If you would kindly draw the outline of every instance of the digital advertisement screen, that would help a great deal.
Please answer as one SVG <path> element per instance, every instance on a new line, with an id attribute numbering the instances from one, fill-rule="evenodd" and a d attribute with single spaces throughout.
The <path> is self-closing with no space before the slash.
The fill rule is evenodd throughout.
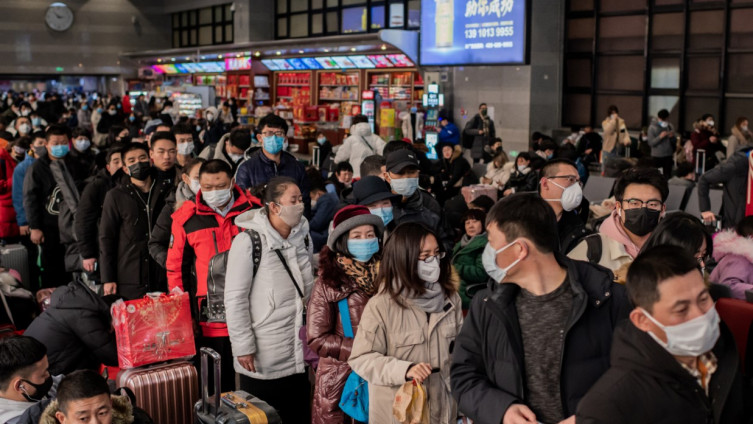
<path id="1" fill-rule="evenodd" d="M 356 65 L 346 57 L 344 56 L 339 56 L 337 57 L 332 57 L 332 59 L 336 63 L 338 68 L 343 69 L 351 69 L 356 67 Z"/>
<path id="2" fill-rule="evenodd" d="M 318 70 L 318 69 L 322 69 L 322 66 L 313 58 L 303 58 L 301 59 L 307 67 L 307 69 Z"/>
<path id="3" fill-rule="evenodd" d="M 420 43 L 420 61 L 422 66 L 509 64 L 524 64 L 526 59 L 526 0 L 491 1 L 479 0 L 421 0 L 421 26 Z"/>
<path id="4" fill-rule="evenodd" d="M 391 54 L 393 55 L 388 55 L 389 60 L 397 67 L 411 67 L 415 66 L 407 57 L 406 55 L 402 54 Z"/>
<path id="5" fill-rule="evenodd" d="M 289 58 L 291 59 L 286 59 L 286 60 L 289 64 L 293 66 L 294 69 L 299 70 L 307 70 L 309 69 L 301 59 L 297 58 Z"/>
<path id="6" fill-rule="evenodd" d="M 268 69 L 273 71 L 280 70 L 279 66 L 271 59 L 262 59 L 261 61 L 263 65 L 267 67 Z"/>
<path id="7" fill-rule="evenodd" d="M 364 32 L 368 29 L 366 28 L 367 16 L 367 7 L 354 7 L 352 8 L 346 8 L 342 9 L 342 18 L 341 33 L 351 33 Z"/>
<path id="8" fill-rule="evenodd" d="M 365 55 L 357 55 L 355 56 L 348 56 L 351 62 L 353 62 L 357 68 L 362 69 L 371 69 L 376 67 Z"/>
<path id="9" fill-rule="evenodd" d="M 210 73 L 215 73 L 224 72 L 225 70 L 224 66 L 224 62 L 219 61 L 217 62 L 203 62 L 198 64 L 201 68 L 203 72 Z"/>
<path id="10" fill-rule="evenodd" d="M 339 68 L 337 64 L 332 58 L 328 57 L 317 57 L 316 60 L 322 67 L 324 69 L 337 69 Z"/>
<path id="11" fill-rule="evenodd" d="M 369 55 L 368 58 L 375 64 L 377 68 L 390 68 L 395 66 L 388 60 L 386 56 L 382 55 Z"/>
<path id="12" fill-rule="evenodd" d="M 295 68 L 289 63 L 284 59 L 273 59 L 281 71 L 282 70 L 295 70 Z"/>

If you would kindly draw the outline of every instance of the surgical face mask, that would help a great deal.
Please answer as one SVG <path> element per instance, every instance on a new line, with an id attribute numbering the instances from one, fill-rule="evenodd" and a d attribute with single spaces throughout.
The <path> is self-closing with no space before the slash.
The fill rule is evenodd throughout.
<path id="1" fill-rule="evenodd" d="M 104 113 L 103 112 L 103 109 L 101 108 L 97 108 L 96 111 L 100 114 Z"/>
<path id="2" fill-rule="evenodd" d="M 215 116 L 211 113 L 207 113 L 206 116 L 207 121 L 211 122 L 212 120 L 213 122 L 214 117 Z"/>
<path id="3" fill-rule="evenodd" d="M 130 122 L 134 122 L 135 121 L 135 117 L 133 116 L 129 116 L 129 120 Z"/>
<path id="4" fill-rule="evenodd" d="M 710 127 L 714 127 L 715 123 L 713 120 L 709 120 L 705 122 L 708 123 L 706 124 Z"/>
<path id="5" fill-rule="evenodd" d="M 145 181 L 150 175 L 151 167 L 150 162 L 146 161 L 144 162 L 137 162 L 128 166 L 129 173 L 131 177 L 135 179 L 141 181 Z"/>
<path id="6" fill-rule="evenodd" d="M 280 136 L 273 135 L 271 136 L 263 137 L 263 144 L 264 150 L 273 155 L 277 154 L 283 149 L 284 143 L 284 137 Z"/>
<path id="7" fill-rule="evenodd" d="M 227 204 L 231 198 L 232 194 L 231 188 L 226 188 L 228 189 L 215 190 L 204 192 L 202 192 L 202 197 L 205 202 L 211 207 L 218 208 Z"/>
<path id="8" fill-rule="evenodd" d="M 202 127 L 199 125 L 197 125 L 196 128 L 196 132 L 200 132 Z"/>
<path id="9" fill-rule="evenodd" d="M 32 118 L 32 125 L 35 127 L 39 127 L 41 124 L 41 119 L 39 117 L 36 117 Z"/>
<path id="10" fill-rule="evenodd" d="M 560 199 L 544 199 L 547 201 L 558 201 L 561 203 L 563 210 L 568 211 L 572 211 L 580 205 L 582 201 L 582 189 L 579 183 L 575 183 L 570 186 L 566 188 L 558 184 L 551 179 L 550 178 L 549 182 L 563 190 L 562 194 Z"/>
<path id="11" fill-rule="evenodd" d="M 80 108 L 85 111 L 88 110 L 88 105 L 84 105 Z"/>
<path id="12" fill-rule="evenodd" d="M 433 283 L 437 282 L 440 276 L 441 272 L 440 264 L 440 260 L 436 255 L 427 263 L 422 260 L 418 260 L 418 265 L 417 270 L 420 277 L 425 283 Z"/>
<path id="13" fill-rule="evenodd" d="M 58 158 L 62 158 L 68 154 L 69 150 L 69 146 L 66 144 L 62 145 L 55 145 L 51 146 L 50 153 L 53 157 Z"/>
<path id="14" fill-rule="evenodd" d="M 26 151 L 22 147 L 18 146 L 13 146 L 12 149 L 14 154 L 19 156 L 23 156 L 24 155 Z"/>
<path id="15" fill-rule="evenodd" d="M 33 397 L 27 392 L 25 388 L 22 388 L 23 392 L 23 397 L 29 402 L 38 402 L 42 400 L 48 394 L 51 389 L 53 384 L 53 380 L 52 376 L 48 376 L 42 384 L 35 384 L 28 380 L 24 379 L 23 381 L 25 385 L 29 385 L 35 389 Z"/>
<path id="16" fill-rule="evenodd" d="M 74 145 L 77 150 L 81 152 L 83 152 L 89 148 L 91 144 L 90 140 L 89 140 L 85 138 L 80 138 L 82 139 L 77 139 L 74 141 Z"/>
<path id="17" fill-rule="evenodd" d="M 31 131 L 31 125 L 26 123 L 19 125 L 18 129 L 19 133 L 24 134 L 29 134 Z"/>
<path id="18" fill-rule="evenodd" d="M 647 235 L 655 229 L 658 224 L 661 212 L 644 207 L 631 209 L 623 210 L 625 217 L 624 225 L 627 230 L 640 237 Z"/>
<path id="19" fill-rule="evenodd" d="M 413 113 L 417 113 L 417 107 L 411 107 L 410 112 Z"/>
<path id="20" fill-rule="evenodd" d="M 111 116 L 115 116 L 117 114 L 117 110 L 113 109 L 109 110 L 108 109 L 108 114 Z"/>
<path id="21" fill-rule="evenodd" d="M 30 111 L 31 110 L 25 109 L 21 111 L 21 116 L 30 116 L 28 115 L 32 112 Z"/>
<path id="22" fill-rule="evenodd" d="M 748 130 L 748 126 L 742 126 L 741 129 L 743 132 L 747 132 Z"/>
<path id="23" fill-rule="evenodd" d="M 194 195 L 198 194 L 198 193 L 200 189 L 200 184 L 199 180 L 195 179 L 191 179 L 190 182 L 189 186 Z"/>
<path id="24" fill-rule="evenodd" d="M 667 128 L 668 127 L 668 123 L 664 121 L 659 121 L 659 126 L 663 128 Z"/>
<path id="25" fill-rule="evenodd" d="M 482 261 L 484 268 L 487 273 L 495 282 L 500 283 L 503 281 L 510 269 L 520 262 L 521 258 L 519 258 L 514 261 L 508 266 L 500 269 L 496 262 L 496 256 L 517 242 L 518 241 L 514 241 L 495 251 L 489 242 L 487 244 L 482 255 Z"/>
<path id="26" fill-rule="evenodd" d="M 360 262 L 368 262 L 379 250 L 379 243 L 377 238 L 371 238 L 367 239 L 347 239 L 347 246 L 348 250 L 353 257 L 355 259 Z"/>
<path id="27" fill-rule="evenodd" d="M 33 146 L 33 150 L 36 158 L 38 158 L 46 154 L 46 150 L 45 146 L 35 146 L 34 148 Z"/>
<path id="28" fill-rule="evenodd" d="M 192 142 L 187 142 L 185 143 L 178 143 L 177 146 L 177 153 L 183 155 L 190 155 L 194 150 L 194 143 Z"/>
<path id="29" fill-rule="evenodd" d="M 166 107 L 163 109 L 163 113 L 168 114 L 172 112 L 172 108 L 170 107 Z"/>
<path id="30" fill-rule="evenodd" d="M 550 153 L 546 155 L 546 159 L 549 160 L 553 158 L 553 153 Z"/>
<path id="31" fill-rule="evenodd" d="M 319 145 L 323 145 L 327 140 L 326 138 L 322 137 L 323 138 L 319 138 L 318 137 L 317 142 Z"/>
<path id="32" fill-rule="evenodd" d="M 395 179 L 393 178 L 390 183 L 391 187 L 394 192 L 403 196 L 404 197 L 409 197 L 413 195 L 417 189 L 419 184 L 418 185 L 419 178 L 407 178 Z"/>
<path id="33" fill-rule="evenodd" d="M 689 356 L 696 357 L 712 350 L 720 336 L 720 330 L 719 328 L 720 318 L 714 306 L 712 306 L 705 314 L 680 324 L 670 326 L 666 326 L 660 323 L 645 310 L 641 309 L 644 315 L 665 332 L 667 342 L 662 341 L 654 333 L 649 331 L 648 333 L 656 342 L 667 350 L 671 354 L 677 356 Z"/>
<path id="34" fill-rule="evenodd" d="M 229 153 L 228 154 L 233 162 L 236 163 L 238 162 L 243 158 L 243 154 L 239 154 Z"/>
<path id="35" fill-rule="evenodd" d="M 278 215 L 288 226 L 293 227 L 297 226 L 300 222 L 303 215 L 304 209 L 304 205 L 301 203 L 294 205 L 284 206 L 279 204 L 280 210 Z"/>
<path id="36" fill-rule="evenodd" d="M 528 167 L 529 166 L 523 165 L 518 165 L 517 168 L 519 172 L 524 172 Z"/>
<path id="37" fill-rule="evenodd" d="M 393 219 L 393 209 L 392 205 L 387 207 L 382 207 L 378 208 L 370 209 L 371 214 L 379 216 L 382 220 L 385 226 L 390 223 Z"/>

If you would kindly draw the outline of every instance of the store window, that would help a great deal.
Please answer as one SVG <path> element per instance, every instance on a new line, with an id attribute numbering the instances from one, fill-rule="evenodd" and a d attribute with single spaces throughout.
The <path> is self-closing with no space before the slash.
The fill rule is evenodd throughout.
<path id="1" fill-rule="evenodd" d="M 234 43 L 234 13 L 230 3 L 198 9 L 178 12 L 172 14 L 173 48 L 225 44 Z"/>

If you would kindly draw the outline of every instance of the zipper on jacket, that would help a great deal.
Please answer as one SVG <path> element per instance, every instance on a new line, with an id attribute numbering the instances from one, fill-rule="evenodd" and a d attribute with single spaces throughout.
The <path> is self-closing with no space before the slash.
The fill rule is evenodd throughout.
<path id="1" fill-rule="evenodd" d="M 573 319 L 568 322 L 566 327 L 563 331 L 561 338 L 561 350 L 559 371 L 560 383 L 560 387 L 561 405 L 563 409 L 563 413 L 567 416 L 568 412 L 574 415 L 575 411 L 568 411 L 566 405 L 566 399 L 563 392 L 562 381 L 562 374 L 566 339 L 569 332 L 582 316 L 587 306 L 589 300 L 588 297 L 581 285 L 582 296 L 586 298 L 581 303 L 579 310 Z M 573 298 L 574 304 L 578 297 L 577 294 Z M 569 271 L 568 272 L 568 280 L 570 280 Z M 571 286 L 572 288 L 572 282 L 570 282 Z"/>
<path id="2" fill-rule="evenodd" d="M 218 245 L 217 241 L 216 232 L 214 231 L 212 231 L 213 243 L 214 241 L 215 254 L 219 254 Z"/>

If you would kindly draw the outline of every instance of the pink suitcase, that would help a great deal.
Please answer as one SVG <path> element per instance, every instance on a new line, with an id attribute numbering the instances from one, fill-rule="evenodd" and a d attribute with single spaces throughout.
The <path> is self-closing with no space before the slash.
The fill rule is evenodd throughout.
<path id="1" fill-rule="evenodd" d="M 127 387 L 132 390 L 136 398 L 136 406 L 146 411 L 156 424 L 193 424 L 193 406 L 199 399 L 199 386 L 197 370 L 191 362 L 181 361 L 122 370 L 118 375 L 117 382 L 117 387 Z"/>

